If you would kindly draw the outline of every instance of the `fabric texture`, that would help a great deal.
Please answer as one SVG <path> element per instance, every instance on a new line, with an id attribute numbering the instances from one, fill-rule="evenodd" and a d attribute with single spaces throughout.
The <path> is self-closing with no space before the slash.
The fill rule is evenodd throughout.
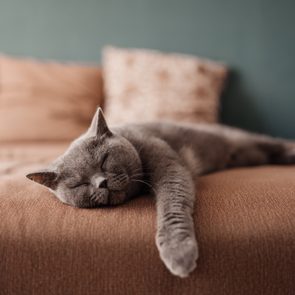
<path id="1" fill-rule="evenodd" d="M 227 74 L 227 68 L 222 64 L 208 60 L 187 55 L 162 53 L 157 51 L 134 49 L 120 49 L 112 47 L 106 47 L 103 52 L 103 61 L 104 87 L 106 98 L 105 111 L 108 122 L 112 124 L 136 122 L 143 122 L 157 120 L 170 120 L 182 122 L 217 122 L 220 96 Z"/>
<path id="2" fill-rule="evenodd" d="M 189 278 L 181 279 L 171 275 L 160 260 L 154 241 L 156 229 L 155 224 L 156 214 L 153 197 L 142 196 L 121 206 L 111 208 L 79 209 L 62 204 L 45 188 L 25 179 L 24 174 L 49 162 L 65 150 L 66 144 L 49 144 L 31 143 L 24 145 L 1 144 L 0 149 L 0 258 L 0 295 L 50 294 L 54 295 L 131 294 L 164 294 L 257 295 L 286 295 L 293 294 L 295 287 L 295 184 L 294 179 L 295 167 L 271 166 L 230 170 L 202 177 L 198 183 L 198 192 L 195 211 L 196 232 L 200 248 L 200 255 L 197 268 Z"/>
<path id="3" fill-rule="evenodd" d="M 24 140 L 28 141 L 33 140 L 60 140 L 73 139 L 79 135 L 86 129 L 97 106 L 102 104 L 102 80 L 100 68 L 92 66 L 88 66 L 73 64 L 65 64 L 54 62 L 43 62 L 31 59 L 24 59 L 16 58 L 0 55 L 0 142 L 19 141 Z"/>

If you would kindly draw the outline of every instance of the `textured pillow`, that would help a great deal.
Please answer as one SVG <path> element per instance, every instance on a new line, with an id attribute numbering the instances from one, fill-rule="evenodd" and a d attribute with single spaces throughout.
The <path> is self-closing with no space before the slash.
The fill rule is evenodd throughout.
<path id="1" fill-rule="evenodd" d="M 19 59 L 6 56 L 0 55 L 0 142 L 10 141 L 55 140 L 71 140 L 83 132 L 87 128 L 96 107 L 102 103 L 102 83 L 101 72 L 98 67 L 87 66 L 83 66 L 72 64 L 63 64 L 55 62 L 44 62 L 28 59 Z"/>
<path id="2" fill-rule="evenodd" d="M 105 114 L 110 123 L 139 122 L 157 120 L 170 120 L 193 123 L 196 122 L 216 122 L 218 118 L 219 99 L 227 73 L 227 69 L 224 65 L 211 61 L 187 55 L 177 54 L 168 54 L 150 50 L 130 49 L 121 49 L 110 47 L 106 47 L 103 52 L 103 65 L 104 85 L 106 101 L 105 104 Z"/>

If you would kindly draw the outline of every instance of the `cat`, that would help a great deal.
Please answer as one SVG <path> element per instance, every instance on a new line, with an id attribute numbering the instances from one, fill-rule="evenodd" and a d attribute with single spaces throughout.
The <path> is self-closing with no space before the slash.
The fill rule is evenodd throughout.
<path id="1" fill-rule="evenodd" d="M 52 163 L 47 169 L 28 174 L 28 178 L 49 188 L 61 202 L 77 207 L 89 208 L 107 205 L 119 205 L 147 190 L 155 194 L 157 211 L 157 224 L 156 243 L 162 260 L 171 273 L 180 277 L 186 277 L 195 269 L 198 256 L 198 249 L 192 216 L 195 197 L 195 182 L 198 176 L 223 169 L 234 167 L 270 164 L 295 164 L 295 152 L 294 145 L 290 142 L 215 124 L 209 125 L 204 124 L 184 125 L 173 123 L 152 123 L 127 125 L 109 128 L 104 117 L 102 110 L 98 108 L 87 131 L 71 143 L 67 151 Z"/>

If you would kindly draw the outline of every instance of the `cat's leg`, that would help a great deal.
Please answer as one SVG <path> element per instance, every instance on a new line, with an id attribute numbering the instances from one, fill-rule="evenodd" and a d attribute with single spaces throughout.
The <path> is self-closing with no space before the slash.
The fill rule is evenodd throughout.
<path id="1" fill-rule="evenodd" d="M 289 141 L 264 135 L 257 134 L 237 129 L 227 128 L 225 134 L 227 138 L 231 144 L 232 151 L 231 151 L 227 167 L 252 166 L 253 165 L 276 164 L 295 164 L 295 146 L 294 142 Z"/>
<path id="2" fill-rule="evenodd" d="M 265 154 L 267 159 L 267 163 L 270 164 L 278 164 L 280 165 L 295 164 L 295 147 L 294 143 L 290 141 L 284 140 L 268 137 L 267 140 L 263 141 L 258 141 L 256 144 L 257 148 Z"/>
<path id="3" fill-rule="evenodd" d="M 148 163 L 153 172 L 151 178 L 151 182 L 156 194 L 157 218 L 157 227 L 156 242 L 161 258 L 169 270 L 175 275 L 182 277 L 186 277 L 196 266 L 196 260 L 198 257 L 198 248 L 195 235 L 194 224 L 192 216 L 195 196 L 195 185 L 191 174 L 188 169 L 183 166 L 177 154 L 164 142 L 160 140 L 155 140 L 151 145 L 149 151 L 154 151 L 149 155 Z"/>
<path id="4" fill-rule="evenodd" d="M 156 242 L 161 258 L 169 270 L 175 275 L 182 277 L 188 276 L 190 272 L 194 270 L 196 266 L 196 260 L 198 257 L 198 248 L 195 233 L 194 224 L 192 216 L 193 211 L 195 194 L 194 185 L 190 174 L 185 168 L 172 162 L 169 169 L 162 178 L 158 180 L 157 186 L 157 229 Z"/>

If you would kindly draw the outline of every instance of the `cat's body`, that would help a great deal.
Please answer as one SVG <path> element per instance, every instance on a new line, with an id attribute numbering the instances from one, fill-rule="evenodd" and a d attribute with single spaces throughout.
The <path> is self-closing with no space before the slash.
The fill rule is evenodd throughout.
<path id="1" fill-rule="evenodd" d="M 203 124 L 185 125 L 166 123 L 151 123 L 108 128 L 100 110 L 98 110 L 88 131 L 72 143 L 67 152 L 58 159 L 45 171 L 29 174 L 29 178 L 49 187 L 54 194 L 62 201 L 71 205 L 81 207 L 93 207 L 103 205 L 113 205 L 122 203 L 148 189 L 156 196 L 157 204 L 157 231 L 156 242 L 162 259 L 167 267 L 172 273 L 181 277 L 185 277 L 195 268 L 198 251 L 192 216 L 195 197 L 195 183 L 199 175 L 215 171 L 233 167 L 268 164 L 290 164 L 295 163 L 295 154 L 293 146 L 289 142 L 236 129 L 219 125 L 207 125 Z"/>
<path id="2" fill-rule="evenodd" d="M 256 134 L 219 124 L 178 124 L 167 122 L 155 122 L 154 123 L 123 125 L 123 126 L 111 128 L 112 131 L 128 139 L 137 149 L 143 159 L 143 164 L 149 160 L 145 158 L 145 154 L 141 151 L 147 143 L 152 143 L 154 139 L 161 140 L 167 144 L 172 150 L 176 152 L 183 164 L 191 171 L 193 175 L 202 175 L 207 173 L 234 167 L 251 166 L 256 165 L 285 163 L 282 157 L 282 151 L 286 145 L 287 141 Z M 151 151 L 152 154 L 156 151 Z"/>

